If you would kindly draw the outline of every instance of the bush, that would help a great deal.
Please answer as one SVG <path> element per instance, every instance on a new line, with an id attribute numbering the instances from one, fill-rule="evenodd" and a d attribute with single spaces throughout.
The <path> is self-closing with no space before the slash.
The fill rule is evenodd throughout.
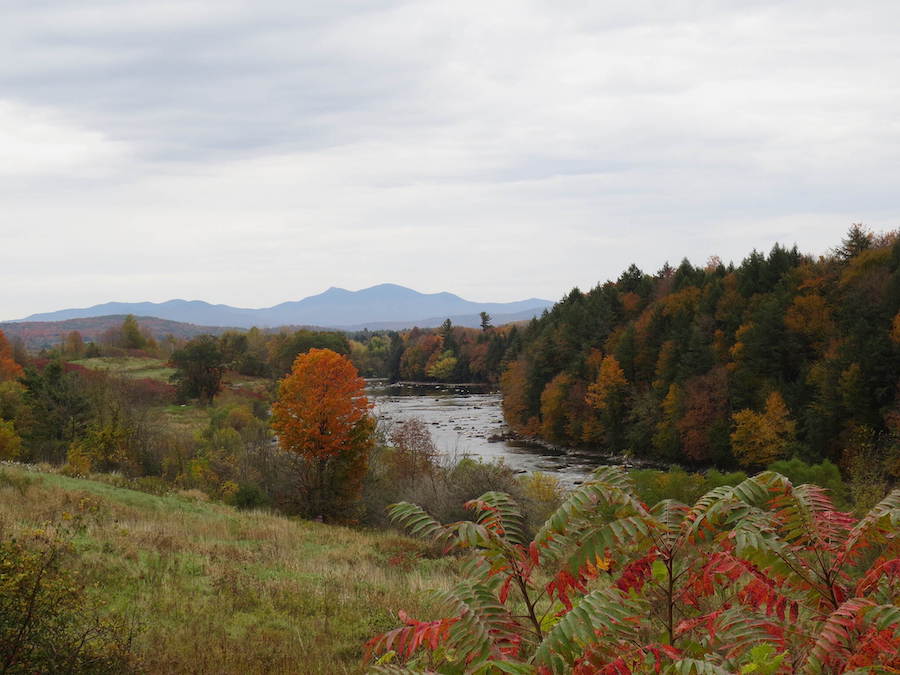
<path id="1" fill-rule="evenodd" d="M 514 471 L 502 462 L 487 462 L 467 457 L 457 460 L 444 460 L 443 464 L 434 464 L 431 473 L 414 478 L 395 472 L 398 465 L 393 458 L 394 448 L 382 447 L 372 453 L 363 493 L 363 510 L 362 523 L 378 527 L 389 527 L 385 508 L 398 501 L 413 500 L 428 507 L 429 511 L 446 520 L 458 520 L 465 517 L 466 512 L 462 504 L 486 491 L 495 490 L 507 491 L 521 497 L 523 490 Z"/>
<path id="2" fill-rule="evenodd" d="M 228 501 L 232 505 L 239 509 L 247 510 L 265 507 L 269 505 L 269 500 L 268 496 L 258 485 L 250 483 L 241 483 Z"/>
<path id="3" fill-rule="evenodd" d="M 790 460 L 780 460 L 769 465 L 768 469 L 786 476 L 795 484 L 815 484 L 828 490 L 832 499 L 838 507 L 846 509 L 850 507 L 850 493 L 849 488 L 842 479 L 839 468 L 827 459 L 818 464 L 808 464 L 796 457 Z"/>
<path id="4" fill-rule="evenodd" d="M 550 514 L 558 508 L 565 494 L 565 489 L 555 477 L 549 474 L 541 472 L 534 472 L 520 477 L 519 481 L 522 489 L 523 502 L 522 506 L 528 523 L 535 527 L 546 521 Z"/>
<path id="5" fill-rule="evenodd" d="M 31 477 L 24 473 L 17 473 L 19 472 L 9 473 L 0 468 L 0 488 L 7 486 L 17 490 L 21 495 L 25 495 L 29 487 L 40 479 L 35 477 Z"/>
<path id="6" fill-rule="evenodd" d="M 398 611 L 402 625 L 367 642 L 367 652 L 376 672 L 561 674 L 566 673 L 831 673 L 896 672 L 900 665 L 900 613 L 895 590 L 900 551 L 895 537 L 900 516 L 900 490 L 895 490 L 860 520 L 835 510 L 823 488 L 807 484 L 795 486 L 785 477 L 770 470 L 704 497 L 691 506 L 670 500 L 649 508 L 636 496 L 630 476 L 620 467 L 602 467 L 569 495 L 532 538 L 527 533 L 519 501 L 502 492 L 488 492 L 466 504 L 471 520 L 442 524 L 419 506 L 403 502 L 391 507 L 392 518 L 417 536 L 466 557 L 460 581 L 435 594 L 439 604 L 429 621 L 420 621 Z M 690 479 L 698 484 L 706 478 L 696 474 Z"/>
<path id="7" fill-rule="evenodd" d="M 0 460 L 15 460 L 19 458 L 22 450 L 22 441 L 16 430 L 13 422 L 0 419 Z"/>
<path id="8" fill-rule="evenodd" d="M 87 599 L 83 588 L 65 567 L 65 561 L 72 553 L 70 546 L 37 533 L 27 544 L 16 540 L 0 540 L 0 671 L 5 672 L 32 673 L 48 672 L 124 673 L 135 670 L 136 664 L 131 653 L 131 631 L 120 621 L 102 617 Z"/>

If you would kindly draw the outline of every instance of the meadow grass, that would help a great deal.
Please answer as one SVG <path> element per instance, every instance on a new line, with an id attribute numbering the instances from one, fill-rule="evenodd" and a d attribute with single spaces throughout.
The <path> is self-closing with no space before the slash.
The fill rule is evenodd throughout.
<path id="1" fill-rule="evenodd" d="M 423 619 L 433 615 L 432 601 L 425 589 L 450 587 L 456 575 L 452 558 L 428 558 L 425 545 L 391 533 L 373 533 L 288 518 L 261 511 L 245 512 L 175 494 L 156 496 L 93 481 L 5 467 L 0 485 L 0 535 L 8 537 L 32 528 L 60 529 L 76 521 L 77 525 L 68 535 L 76 547 L 75 567 L 91 594 L 111 613 L 131 617 L 140 627 L 135 647 L 145 672 L 204 673 L 363 673 L 362 644 L 371 636 L 397 626 L 396 611 L 402 608 Z"/>
<path id="2" fill-rule="evenodd" d="M 148 357 L 122 356 L 118 357 L 99 357 L 82 359 L 71 362 L 92 370 L 103 370 L 115 375 L 137 379 L 151 379 L 167 383 L 170 381 L 170 377 L 175 373 L 175 369 L 167 366 L 165 360 Z"/>
<path id="3" fill-rule="evenodd" d="M 164 428 L 173 430 L 193 433 L 201 430 L 209 424 L 214 407 L 205 407 L 197 405 L 184 405 L 172 404 L 155 408 L 161 415 L 161 424 Z"/>

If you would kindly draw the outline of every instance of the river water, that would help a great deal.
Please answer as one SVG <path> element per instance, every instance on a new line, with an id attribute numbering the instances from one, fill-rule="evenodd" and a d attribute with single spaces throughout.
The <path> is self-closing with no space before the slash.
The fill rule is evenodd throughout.
<path id="1" fill-rule="evenodd" d="M 491 442 L 489 437 L 503 435 L 507 430 L 502 418 L 500 394 L 485 387 L 466 385 L 414 385 L 398 384 L 390 385 L 383 381 L 371 380 L 367 389 L 375 404 L 374 411 L 382 427 L 389 433 L 392 426 L 412 418 L 418 418 L 426 424 L 440 453 L 451 457 L 472 456 L 490 461 L 500 459 L 515 470 L 521 472 L 539 471 L 554 475 L 564 484 L 575 485 L 602 461 L 595 456 L 570 450 L 552 452 L 546 449 L 504 440 Z"/>

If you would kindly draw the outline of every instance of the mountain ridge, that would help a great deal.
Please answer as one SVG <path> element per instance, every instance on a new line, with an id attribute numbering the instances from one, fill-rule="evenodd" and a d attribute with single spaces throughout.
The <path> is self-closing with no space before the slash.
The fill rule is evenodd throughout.
<path id="1" fill-rule="evenodd" d="M 423 293 L 397 284 L 385 283 L 354 291 L 333 286 L 316 295 L 259 309 L 243 308 L 197 300 L 172 299 L 164 302 L 109 302 L 82 308 L 73 308 L 35 314 L 8 323 L 35 322 L 52 322 L 124 314 L 129 314 L 209 326 L 252 327 L 268 328 L 286 325 L 312 325 L 345 329 L 394 326 L 402 327 L 431 325 L 439 317 L 465 317 L 466 322 L 483 311 L 493 315 L 510 315 L 510 320 L 527 320 L 553 305 L 551 301 L 535 298 L 504 303 L 474 302 L 449 292 Z"/>

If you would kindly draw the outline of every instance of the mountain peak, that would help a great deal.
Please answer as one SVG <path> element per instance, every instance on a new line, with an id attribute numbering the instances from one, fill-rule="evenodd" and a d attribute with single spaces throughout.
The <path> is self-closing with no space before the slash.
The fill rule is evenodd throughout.
<path id="1" fill-rule="evenodd" d="M 537 299 L 508 303 L 480 303 L 469 301 L 449 292 L 424 293 L 393 283 L 384 283 L 353 291 L 333 286 L 319 294 L 261 309 L 243 309 L 220 304 L 213 305 L 204 301 L 175 299 L 160 303 L 107 303 L 86 308 L 31 315 L 24 321 L 52 321 L 113 315 L 133 314 L 209 326 L 266 327 L 301 325 L 338 328 L 382 324 L 426 327 L 439 324 L 446 317 L 473 317 L 483 311 L 497 315 L 517 315 L 531 311 L 538 316 L 551 302 Z"/>

